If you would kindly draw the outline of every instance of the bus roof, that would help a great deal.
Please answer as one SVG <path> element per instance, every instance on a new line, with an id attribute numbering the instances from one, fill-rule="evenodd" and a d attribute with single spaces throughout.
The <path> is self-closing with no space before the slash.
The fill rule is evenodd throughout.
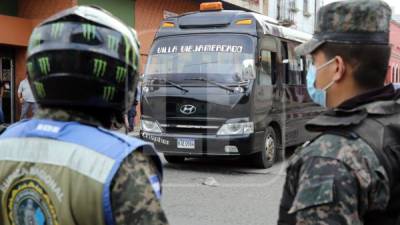
<path id="1" fill-rule="evenodd" d="M 277 29 L 279 30 L 279 34 L 275 36 L 278 36 L 285 39 L 297 41 L 302 43 L 307 41 L 311 39 L 312 35 L 308 33 L 285 27 L 278 25 L 278 21 L 270 17 L 255 13 L 252 13 L 253 15 L 257 20 L 261 26 L 264 34 L 271 34 L 271 30 Z"/>
<path id="2" fill-rule="evenodd" d="M 285 39 L 296 41 L 302 43 L 312 38 L 310 34 L 285 27 L 279 25 L 276 19 L 256 13 L 237 10 L 222 10 L 220 11 L 202 11 L 186 13 L 178 16 L 165 19 L 161 24 L 160 28 L 156 34 L 156 38 L 176 35 L 195 34 L 218 33 L 232 33 L 254 35 L 252 36 L 269 35 L 276 36 Z M 251 23 L 247 22 L 251 19 Z"/>

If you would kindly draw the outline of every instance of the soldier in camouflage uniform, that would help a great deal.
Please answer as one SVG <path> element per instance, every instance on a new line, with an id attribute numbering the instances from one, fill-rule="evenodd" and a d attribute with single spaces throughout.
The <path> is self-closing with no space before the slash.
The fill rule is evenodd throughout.
<path id="1" fill-rule="evenodd" d="M 399 160 L 398 141 L 400 117 L 400 93 L 391 85 L 384 86 L 390 53 L 389 36 L 391 9 L 386 3 L 376 0 L 355 0 L 330 3 L 319 10 L 313 38 L 296 49 L 299 55 L 311 54 L 313 62 L 308 71 L 307 78 L 308 92 L 313 101 L 327 108 L 326 112 L 307 123 L 306 128 L 310 131 L 321 132 L 320 135 L 297 150 L 288 162 L 287 175 L 280 206 L 278 225 L 296 224 L 301 225 L 323 225 L 400 224 L 399 215 Z M 395 132 L 389 132 L 392 127 L 397 127 Z"/>
<path id="2" fill-rule="evenodd" d="M 22 121 L 7 128 L 0 136 L 0 224 L 6 225 L 17 224 L 25 224 L 24 213 L 28 207 L 31 212 L 29 219 L 31 224 L 57 224 L 80 225 L 88 224 L 105 225 L 121 224 L 128 225 L 148 224 L 155 225 L 164 225 L 168 223 L 160 204 L 162 170 L 160 161 L 151 144 L 108 130 L 114 123 L 122 123 L 122 116 L 133 101 L 134 94 L 138 79 L 138 66 L 139 46 L 136 35 L 132 30 L 105 10 L 90 6 L 78 6 L 61 12 L 46 20 L 35 28 L 30 39 L 27 57 L 27 66 L 30 84 L 35 97 L 41 108 L 34 119 Z"/>

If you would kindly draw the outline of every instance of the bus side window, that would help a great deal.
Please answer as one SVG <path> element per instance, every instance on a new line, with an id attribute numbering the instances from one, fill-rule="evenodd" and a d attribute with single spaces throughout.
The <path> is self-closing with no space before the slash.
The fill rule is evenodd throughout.
<path id="1" fill-rule="evenodd" d="M 289 70 L 287 76 L 287 84 L 292 85 L 300 85 L 305 84 L 303 78 L 304 70 L 303 61 L 301 57 L 296 55 L 294 50 L 296 46 L 294 43 L 290 42 L 287 43 L 288 48 L 289 64 Z"/>
<path id="2" fill-rule="evenodd" d="M 273 83 L 271 78 L 273 73 L 272 68 L 272 54 L 270 51 L 262 50 L 261 53 L 261 60 L 260 75 L 257 80 L 258 84 L 263 85 L 270 85 Z"/>
<path id="3" fill-rule="evenodd" d="M 264 81 L 270 85 L 275 85 L 277 80 L 277 71 L 278 67 L 277 63 L 278 63 L 277 59 L 278 55 L 277 54 L 279 47 L 278 48 L 279 39 L 275 37 L 267 35 L 265 35 L 260 41 L 260 49 L 262 49 L 260 53 L 261 61 L 260 75 L 263 73 L 267 74 L 267 80 Z M 269 66 L 265 65 L 269 63 Z M 265 58 L 263 59 L 264 54 Z"/>
<path id="4" fill-rule="evenodd" d="M 277 75 L 278 77 L 277 72 L 277 53 L 273 52 L 271 53 L 271 57 L 272 73 L 272 84 L 275 85 L 277 80 Z"/>
<path id="5" fill-rule="evenodd" d="M 305 84 L 307 83 L 306 77 L 308 70 L 308 66 L 309 64 L 307 62 L 305 57 L 303 55 L 301 58 L 301 64 L 303 69 L 302 72 L 302 83 Z"/>

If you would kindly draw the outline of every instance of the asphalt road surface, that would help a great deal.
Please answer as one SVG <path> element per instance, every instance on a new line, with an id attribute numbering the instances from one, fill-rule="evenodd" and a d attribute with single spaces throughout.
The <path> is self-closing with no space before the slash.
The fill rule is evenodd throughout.
<path id="1" fill-rule="evenodd" d="M 197 159 L 193 159 L 181 164 L 171 164 L 164 162 L 164 169 L 163 197 L 162 204 L 171 225 L 272 225 L 276 224 L 278 213 L 278 209 L 285 177 L 285 163 L 279 163 L 269 169 L 264 170 L 260 170 L 252 168 L 247 164 L 238 162 L 237 160 Z"/>

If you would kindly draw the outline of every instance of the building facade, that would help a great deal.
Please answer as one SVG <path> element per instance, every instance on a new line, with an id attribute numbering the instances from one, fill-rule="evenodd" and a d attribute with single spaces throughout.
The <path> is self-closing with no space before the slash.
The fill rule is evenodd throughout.
<path id="1" fill-rule="evenodd" d="M 223 2 L 237 6 L 242 8 L 245 9 L 267 15 L 269 14 L 269 4 L 270 0 L 224 0 Z"/>
<path id="2" fill-rule="evenodd" d="M 395 21 L 391 21 L 390 30 L 390 42 L 392 46 L 391 58 L 390 59 L 387 76 L 386 81 L 388 83 L 400 83 L 400 23 Z"/>
<path id="3" fill-rule="evenodd" d="M 277 19 L 282 25 L 304 32 L 311 34 L 314 32 L 314 26 L 315 22 L 316 14 L 318 10 L 322 5 L 322 0 L 269 0 L 269 7 L 268 16 Z"/>
<path id="4" fill-rule="evenodd" d="M 315 18 L 316 13 L 322 5 L 322 0 L 224 0 L 223 2 L 231 4 L 247 10 L 257 12 L 268 16 L 278 20 L 281 25 L 295 29 L 301 31 L 312 34 L 314 30 Z"/>

